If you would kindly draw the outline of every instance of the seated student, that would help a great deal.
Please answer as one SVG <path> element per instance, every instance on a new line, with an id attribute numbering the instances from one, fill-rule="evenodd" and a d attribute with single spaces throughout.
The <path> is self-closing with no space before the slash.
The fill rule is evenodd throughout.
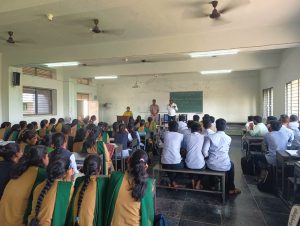
<path id="1" fill-rule="evenodd" d="M 24 152 L 21 152 L 18 144 L 14 143 L 9 143 L 5 145 L 4 146 L 0 145 L 0 158 L 1 156 L 0 165 L 0 201 L 6 185 L 10 179 L 11 169 L 12 171 L 13 166 L 17 163 L 22 156 Z"/>
<path id="2" fill-rule="evenodd" d="M 178 123 L 175 121 L 170 121 L 168 124 L 169 131 L 164 132 L 164 144 L 162 153 L 161 158 L 162 167 L 166 169 L 178 169 L 183 168 L 183 163 L 181 162 L 181 158 L 180 151 L 182 144 L 184 135 L 180 133 L 178 133 Z M 176 182 L 176 180 L 177 174 L 172 172 L 168 174 L 171 182 L 168 186 L 176 187 L 178 186 Z"/>
<path id="3" fill-rule="evenodd" d="M 117 133 L 118 133 L 119 129 L 119 127 L 120 123 L 118 122 L 114 122 L 112 125 L 112 129 L 113 129 L 112 133 L 112 137 L 115 138 Z"/>
<path id="4" fill-rule="evenodd" d="M 78 129 L 78 121 L 77 119 L 73 119 L 71 125 L 70 123 L 70 127 L 69 134 L 68 135 L 74 138 L 76 135 L 76 133 Z"/>
<path id="5" fill-rule="evenodd" d="M 276 151 L 279 150 L 286 150 L 289 138 L 287 134 L 280 132 L 280 130 L 282 126 L 280 122 L 278 121 L 270 121 L 270 131 L 272 132 L 267 133 L 264 137 L 264 141 L 267 147 L 267 153 L 265 154 L 255 154 L 254 157 L 255 164 L 258 166 L 261 165 L 265 165 L 270 164 L 276 166 Z"/>
<path id="6" fill-rule="evenodd" d="M 140 125 L 141 120 L 142 120 L 140 115 L 138 115 L 134 123 L 134 125 L 137 129 L 141 126 Z"/>
<path id="7" fill-rule="evenodd" d="M 129 155 L 128 143 L 132 141 L 132 137 L 130 133 L 126 130 L 125 123 L 124 125 L 123 123 L 119 125 L 119 132 L 116 134 L 115 141 L 116 144 L 122 144 L 122 151 L 123 157 L 128 157 Z M 120 156 L 121 156 L 121 153 L 117 154 Z"/>
<path id="8" fill-rule="evenodd" d="M 54 149 L 50 154 L 50 160 L 55 157 L 57 156 L 61 156 L 69 158 L 71 162 L 71 166 L 74 172 L 74 173 L 78 173 L 77 165 L 75 160 L 75 156 L 70 151 L 66 149 L 67 142 L 64 135 L 61 133 L 56 133 L 52 135 L 52 144 L 54 148 Z"/>
<path id="9" fill-rule="evenodd" d="M 132 111 L 131 111 L 129 106 L 127 106 L 126 110 L 123 114 L 123 116 L 132 117 L 133 117 Z"/>
<path id="10" fill-rule="evenodd" d="M 7 138 L 11 125 L 11 123 L 9 122 L 4 122 L 1 124 L 0 133 L 0 140 L 2 140 L 6 141 L 8 137 Z"/>
<path id="11" fill-rule="evenodd" d="M 31 123 L 33 126 L 33 131 L 37 131 L 38 129 L 38 123 L 36 121 L 32 121 Z"/>
<path id="12" fill-rule="evenodd" d="M 33 194 L 32 205 L 32 209 L 29 217 L 28 218 L 29 226 L 52 226 L 65 225 L 66 217 L 70 199 L 71 199 L 73 192 L 73 184 L 71 178 L 74 173 L 72 169 L 70 159 L 63 156 L 55 156 L 55 158 L 51 159 L 47 168 L 47 179 L 35 188 Z"/>
<path id="13" fill-rule="evenodd" d="M 93 114 L 90 119 L 89 124 L 93 124 L 97 125 L 96 118 L 95 114 L 94 116 Z"/>
<path id="14" fill-rule="evenodd" d="M 75 182 L 74 191 L 67 216 L 66 226 L 72 226 L 76 225 L 80 226 L 84 226 L 103 225 L 104 221 L 104 216 L 105 208 L 104 204 L 105 198 L 108 182 L 108 177 L 100 177 L 102 168 L 101 158 L 97 155 L 90 155 L 84 160 L 83 169 L 84 176 L 77 178 Z"/>
<path id="15" fill-rule="evenodd" d="M 283 114 L 281 115 L 280 116 L 280 121 L 282 125 L 281 129 L 280 127 L 280 132 L 286 134 L 289 138 L 289 143 L 293 143 L 292 142 L 294 139 L 294 132 L 290 129 L 288 128 L 289 120 L 289 116 L 284 114 Z"/>
<path id="16" fill-rule="evenodd" d="M 231 138 L 224 132 L 226 128 L 226 121 L 221 118 L 216 121 L 217 132 L 213 134 L 208 135 L 203 147 L 203 153 L 208 153 L 208 158 L 206 162 L 208 168 L 212 170 L 219 171 L 226 171 L 226 183 L 225 187 L 228 194 L 232 195 L 242 193 L 239 189 L 235 187 L 234 180 L 234 165 L 232 161 L 230 161 L 229 152 L 231 142 Z"/>
<path id="17" fill-rule="evenodd" d="M 179 115 L 178 127 L 178 131 L 179 133 L 183 133 L 184 130 L 188 129 L 187 124 L 188 123 L 184 122 L 185 118 L 185 116 L 181 114 L 182 115 Z"/>
<path id="18" fill-rule="evenodd" d="M 262 119 L 261 116 L 254 116 L 253 121 L 255 126 L 254 126 L 250 124 L 250 125 L 249 129 L 250 127 L 249 134 L 252 136 L 263 136 L 268 133 L 268 129 L 264 123 L 262 123 Z"/>
<path id="19" fill-rule="evenodd" d="M 86 134 L 84 129 L 83 128 L 79 128 L 81 129 L 77 130 L 74 140 L 73 144 L 73 148 L 72 151 L 75 152 L 81 152 L 83 147 L 83 144 L 85 140 Z"/>
<path id="20" fill-rule="evenodd" d="M 55 132 L 55 131 L 54 127 L 56 123 L 56 119 L 55 118 L 51 118 L 49 122 L 48 129 L 50 132 Z"/>
<path id="21" fill-rule="evenodd" d="M 36 134 L 36 133 L 31 130 L 25 130 L 21 136 L 20 138 L 21 140 L 19 144 L 20 146 L 20 150 L 25 153 L 27 153 L 29 151 L 30 147 L 36 145 L 37 143 L 38 138 Z"/>
<path id="22" fill-rule="evenodd" d="M 195 122 L 192 126 L 191 130 L 191 134 L 188 135 L 184 137 L 184 142 L 186 145 L 187 154 L 185 159 L 186 167 L 190 169 L 194 169 L 201 170 L 205 168 L 205 162 L 204 158 L 206 157 L 204 153 L 202 151 L 204 140 L 204 135 L 201 134 L 201 128 L 200 124 Z M 192 183 L 192 188 L 194 189 L 198 189 L 202 188 L 200 179 L 202 178 L 197 175 L 193 176 Z"/>
<path id="23" fill-rule="evenodd" d="M 66 121 L 62 118 L 59 118 L 57 122 L 54 126 L 54 128 L 53 126 L 54 132 L 59 133 L 61 133 L 64 125 L 64 121 Z"/>
<path id="24" fill-rule="evenodd" d="M 215 132 L 217 131 L 216 128 L 215 122 L 215 118 L 213 116 L 209 116 L 209 119 L 211 123 L 211 130 Z"/>
<path id="25" fill-rule="evenodd" d="M 18 124 L 14 124 L 11 128 L 9 133 L 8 136 L 8 141 L 17 141 L 18 137 L 19 137 L 20 129 L 20 125 Z"/>
<path id="26" fill-rule="evenodd" d="M 139 125 L 138 131 L 140 135 L 145 136 L 147 131 L 146 132 L 145 124 L 145 120 L 141 120 L 140 123 L 140 127 Z"/>
<path id="27" fill-rule="evenodd" d="M 153 181 L 149 177 L 147 172 L 148 164 L 147 165 L 148 159 L 147 153 L 141 150 L 136 150 L 129 160 L 129 168 L 125 173 L 119 172 L 114 172 L 111 176 L 107 191 L 107 197 L 105 215 L 106 216 L 104 225 L 119 226 L 146 226 L 153 225 L 154 215 L 153 190 Z"/>
<path id="28" fill-rule="evenodd" d="M 110 143 L 110 138 L 108 132 L 109 130 L 108 123 L 104 122 L 103 123 L 101 136 L 101 140 L 105 143 L 107 144 Z M 98 125 L 99 127 L 99 124 Z"/>
<path id="29" fill-rule="evenodd" d="M 33 146 L 27 154 L 22 156 L 19 161 L 14 167 L 11 175 L 11 179 L 6 186 L 0 203 L 0 213 L 1 225 L 9 226 L 12 225 L 16 226 L 19 225 L 27 225 L 27 218 L 31 211 L 31 202 L 32 192 L 34 188 L 46 178 L 46 172 L 45 168 L 48 164 L 48 155 L 45 146 L 37 145 L 39 146 Z"/>
<path id="30" fill-rule="evenodd" d="M 247 123 L 245 124 L 245 128 L 247 132 L 250 131 L 250 124 L 254 124 L 254 120 L 253 122 L 254 118 L 254 116 L 248 116 Z"/>
<path id="31" fill-rule="evenodd" d="M 52 143 L 52 136 L 53 135 L 49 134 L 47 135 L 40 141 L 40 145 L 42 145 L 46 146 L 48 154 L 50 154 L 53 150 L 54 152 L 54 149 Z"/>
<path id="32" fill-rule="evenodd" d="M 291 115 L 289 119 L 288 128 L 292 130 L 294 132 L 294 136 L 295 138 L 300 136 L 299 125 L 298 121 L 298 117 L 295 115 Z"/>
<path id="33" fill-rule="evenodd" d="M 152 117 L 148 117 L 148 120 L 145 125 L 146 132 L 155 132 L 156 130 L 156 123 L 153 119 Z"/>
<path id="34" fill-rule="evenodd" d="M 204 130 L 202 132 L 203 135 L 207 136 L 215 133 L 216 132 L 212 130 L 212 124 L 210 120 L 211 119 L 204 119 L 203 122 L 203 126 Z"/>
<path id="35" fill-rule="evenodd" d="M 193 115 L 193 120 L 194 122 L 198 122 L 198 124 L 200 120 L 200 116 L 198 115 Z"/>
<path id="36" fill-rule="evenodd" d="M 48 122 L 49 121 L 45 119 L 41 121 L 40 124 L 40 128 L 41 129 L 37 130 L 37 135 L 38 135 L 40 140 L 42 140 L 45 136 L 49 134 L 50 132 L 47 128 Z"/>

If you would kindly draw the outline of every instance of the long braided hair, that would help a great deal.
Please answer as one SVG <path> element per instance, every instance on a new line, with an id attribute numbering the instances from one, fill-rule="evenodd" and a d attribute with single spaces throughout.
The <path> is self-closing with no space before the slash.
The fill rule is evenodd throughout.
<path id="1" fill-rule="evenodd" d="M 67 158 L 58 157 L 51 160 L 47 168 L 47 179 L 46 184 L 39 195 L 37 201 L 35 208 L 35 214 L 34 218 L 30 222 L 29 226 L 40 226 L 40 224 L 38 218 L 39 213 L 42 205 L 43 200 L 45 196 L 52 186 L 55 180 L 63 177 L 66 173 L 70 167 L 70 160 L 71 159 Z"/>
<path id="2" fill-rule="evenodd" d="M 85 159 L 83 167 L 83 171 L 85 175 L 84 180 L 84 182 L 80 191 L 77 205 L 77 209 L 76 218 L 74 226 L 80 226 L 79 221 L 79 216 L 81 208 L 81 206 L 84 194 L 90 182 L 90 176 L 99 174 L 102 167 L 102 163 L 100 157 L 97 155 L 90 155 Z"/>
<path id="3" fill-rule="evenodd" d="M 129 175 L 133 178 L 132 195 L 133 198 L 137 201 L 141 200 L 143 197 L 147 188 L 147 182 L 149 175 L 148 177 L 147 169 L 146 165 L 148 161 L 148 157 L 146 152 L 142 150 L 138 150 L 136 151 L 135 151 L 130 159 L 129 166 L 130 166 L 128 171 Z"/>

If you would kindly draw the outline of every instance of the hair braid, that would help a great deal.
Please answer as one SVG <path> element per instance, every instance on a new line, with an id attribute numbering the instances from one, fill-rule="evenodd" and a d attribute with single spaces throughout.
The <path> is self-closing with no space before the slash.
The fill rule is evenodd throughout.
<path id="1" fill-rule="evenodd" d="M 40 226 L 38 218 L 39 211 L 40 211 L 43 200 L 46 194 L 50 189 L 53 184 L 54 180 L 55 179 L 48 179 L 37 200 L 36 206 L 35 209 L 35 216 L 32 220 L 30 224 L 30 226 Z"/>
<path id="2" fill-rule="evenodd" d="M 90 175 L 86 175 L 85 178 L 84 183 L 80 191 L 79 196 L 78 202 L 77 205 L 77 210 L 75 224 L 73 225 L 78 226 L 80 225 L 79 222 L 79 215 L 80 211 L 83 198 L 85 192 L 89 183 L 90 183 Z"/>

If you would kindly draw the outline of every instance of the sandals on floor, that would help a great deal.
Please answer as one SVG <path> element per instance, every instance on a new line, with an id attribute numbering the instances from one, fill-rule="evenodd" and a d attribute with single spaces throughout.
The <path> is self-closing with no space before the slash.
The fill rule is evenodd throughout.
<path id="1" fill-rule="evenodd" d="M 241 190 L 237 188 L 233 189 L 235 190 L 229 190 L 228 194 L 231 195 L 236 195 L 241 193 Z"/>

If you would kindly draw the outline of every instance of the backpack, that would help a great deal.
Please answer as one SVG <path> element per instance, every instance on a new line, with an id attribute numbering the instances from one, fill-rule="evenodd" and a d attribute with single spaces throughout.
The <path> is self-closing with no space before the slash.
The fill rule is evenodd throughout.
<path id="1" fill-rule="evenodd" d="M 248 157 L 242 157 L 241 160 L 241 165 L 242 171 L 244 175 L 249 175 L 254 176 L 255 174 L 255 165 L 253 159 L 254 158 Z"/>
<path id="2" fill-rule="evenodd" d="M 155 215 L 154 219 L 154 223 L 153 226 L 167 226 L 169 225 L 167 219 L 161 214 L 157 214 L 159 215 Z"/>
<path id="3" fill-rule="evenodd" d="M 270 169 L 269 167 L 266 171 L 266 173 L 264 177 L 265 178 L 263 178 L 257 183 L 257 187 L 260 191 L 268 193 L 274 193 L 273 175 L 273 173 L 271 167 Z"/>

